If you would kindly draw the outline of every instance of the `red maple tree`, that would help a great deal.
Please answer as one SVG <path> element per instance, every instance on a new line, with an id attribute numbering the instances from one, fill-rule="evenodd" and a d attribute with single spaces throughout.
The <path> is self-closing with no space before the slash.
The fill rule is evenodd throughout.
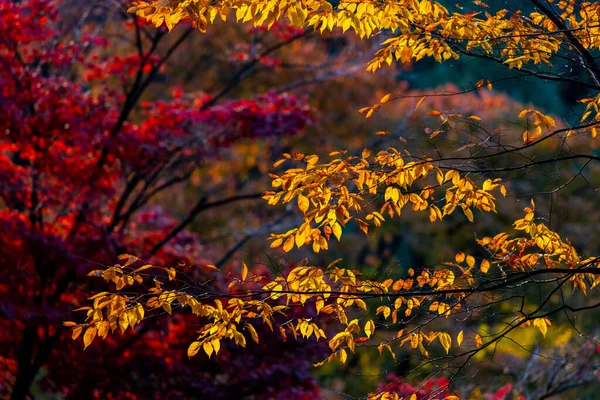
<path id="1" fill-rule="evenodd" d="M 150 322 L 135 333 L 82 353 L 78 344 L 70 339 L 68 331 L 57 328 L 89 294 L 90 288 L 76 286 L 94 265 L 111 263 L 119 253 L 132 252 L 162 265 L 184 262 L 197 267 L 201 261 L 199 236 L 187 230 L 187 225 L 202 211 L 237 200 L 259 197 L 255 194 L 222 199 L 199 199 L 184 219 L 172 218 L 165 209 L 151 204 L 154 197 L 178 183 L 187 181 L 193 173 L 240 139 L 274 137 L 297 133 L 313 120 L 310 108 L 289 94 L 268 94 L 249 99 L 226 100 L 221 91 L 218 95 L 186 93 L 173 86 L 171 96 L 145 101 L 145 94 L 165 68 L 167 60 L 194 30 L 185 28 L 175 42 L 164 44 L 165 30 L 151 28 L 131 15 L 121 16 L 130 27 L 128 34 L 136 45 L 131 55 L 110 56 L 98 51 L 117 44 L 97 34 L 99 23 L 73 22 L 59 12 L 59 0 L 0 1 L 0 265 L 0 395 L 21 399 L 33 394 L 41 384 L 46 391 L 76 398 L 188 398 L 192 396 L 227 398 L 237 385 L 260 398 L 279 392 L 291 399 L 318 390 L 308 371 L 313 353 L 321 351 L 316 346 L 297 352 L 298 344 L 275 341 L 280 350 L 266 352 L 266 344 L 252 345 L 244 352 L 231 348 L 217 360 L 187 360 L 185 350 L 194 331 L 183 314 L 171 320 Z M 201 274 L 198 268 L 189 268 L 190 273 Z M 70 26 L 71 35 L 63 33 Z"/>

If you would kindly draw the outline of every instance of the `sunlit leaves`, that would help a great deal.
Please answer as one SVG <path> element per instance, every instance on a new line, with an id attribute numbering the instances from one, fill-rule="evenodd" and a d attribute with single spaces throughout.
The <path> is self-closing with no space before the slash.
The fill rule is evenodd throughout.
<path id="1" fill-rule="evenodd" d="M 451 347 L 452 341 L 451 337 L 448 333 L 444 332 L 440 332 L 442 333 L 439 333 L 439 340 L 446 353 L 448 353 Z"/>
<path id="2" fill-rule="evenodd" d="M 333 261 L 327 268 L 307 265 L 304 261 L 298 266 L 266 283 L 258 277 L 251 277 L 247 265 L 242 263 L 239 274 L 245 295 L 225 291 L 217 295 L 194 295 L 181 290 L 166 289 L 166 285 L 175 283 L 166 268 L 162 279 L 154 278 L 154 287 L 149 287 L 147 295 L 134 299 L 117 293 L 101 292 L 88 298 L 93 306 L 80 308 L 88 315 L 85 323 L 66 322 L 65 326 L 72 329 L 74 340 L 83 333 L 84 346 L 88 347 L 96 337 L 104 338 L 117 329 L 123 331 L 134 328 L 150 312 L 157 310 L 171 312 L 175 308 L 188 310 L 202 321 L 197 338 L 188 348 L 188 356 L 192 357 L 200 352 L 209 357 L 220 352 L 223 340 L 229 340 L 242 347 L 246 346 L 246 336 L 259 343 L 258 327 L 263 325 L 272 330 L 278 329 L 285 341 L 288 332 L 296 339 L 327 341 L 332 354 L 323 362 L 337 359 L 346 363 L 349 351 L 353 352 L 364 343 L 374 339 L 375 323 L 372 319 L 361 320 L 347 318 L 351 310 L 367 310 L 366 298 L 380 301 L 374 313 L 388 324 L 399 324 L 401 318 L 416 314 L 449 317 L 461 313 L 466 302 L 477 288 L 476 281 L 484 278 L 493 264 L 503 271 L 533 271 L 537 269 L 570 268 L 575 271 L 569 278 L 575 290 L 580 290 L 585 294 L 590 286 L 598 284 L 598 274 L 587 274 L 579 269 L 592 259 L 581 260 L 572 246 L 535 218 L 535 205 L 533 201 L 524 211 L 524 217 L 514 222 L 514 234 L 503 232 L 477 240 L 490 255 L 479 262 L 475 256 L 459 252 L 452 261 L 435 268 L 409 268 L 405 278 L 395 280 L 388 278 L 381 282 L 364 279 L 359 271 L 337 267 L 340 260 Z M 385 348 L 395 358 L 395 346 L 406 346 L 429 358 L 429 346 L 437 340 L 448 355 L 453 345 L 453 335 L 443 330 L 426 332 L 419 325 L 417 329 L 401 329 L 392 341 L 377 344 L 380 354 Z M 456 345 L 477 350 L 486 347 L 502 336 L 486 335 L 486 341 L 478 332 L 466 339 L 461 329 L 456 336 Z M 127 267 L 118 265 L 91 273 L 109 282 L 136 274 L 136 260 Z M 521 327 L 536 327 L 545 336 L 551 323 L 549 318 L 534 314 L 526 316 L 520 315 L 510 324 Z M 298 307 L 314 307 L 317 318 L 298 318 L 294 315 Z M 482 186 L 490 190 L 499 186 L 493 181 L 486 181 Z M 275 315 L 283 315 L 286 322 L 278 326 Z M 324 321 L 328 321 L 329 333 L 324 330 Z M 227 279 L 239 281 L 234 273 Z M 459 179 L 451 173 L 447 180 Z M 297 240 L 292 236 L 285 240 Z M 227 289 L 238 289 L 229 285 Z"/>
<path id="3" fill-rule="evenodd" d="M 375 325 L 373 321 L 372 320 L 368 320 L 365 325 L 364 330 L 365 335 L 369 338 L 371 337 L 375 330 Z"/>
<path id="4" fill-rule="evenodd" d="M 474 340 L 476 348 L 480 348 L 482 346 L 483 342 L 482 338 L 481 337 L 479 334 L 476 334 Z"/>
<path id="5" fill-rule="evenodd" d="M 92 343 L 95 338 L 97 333 L 97 328 L 94 326 L 92 326 L 87 328 L 85 332 L 83 342 L 84 340 L 84 348 L 86 348 Z"/>
<path id="6" fill-rule="evenodd" d="M 304 217 L 301 225 L 284 233 L 271 235 L 271 248 L 281 247 L 287 253 L 295 246 L 299 248 L 311 244 L 314 252 L 329 249 L 328 242 L 332 235 L 340 240 L 345 226 L 352 220 L 367 235 L 371 224 L 378 228 L 388 218 L 399 217 L 406 206 L 417 212 L 426 212 L 431 222 L 438 221 L 460 208 L 470 221 L 474 220 L 473 208 L 485 212 L 495 212 L 495 197 L 492 192 L 503 187 L 498 179 L 485 181 L 480 188 L 473 180 L 453 170 L 448 170 L 444 173 L 429 161 L 409 162 L 393 147 L 374 153 L 365 148 L 359 156 L 339 157 L 343 152 L 335 152 L 329 155 L 331 161 L 320 163 L 316 155 L 294 154 L 294 161 L 306 163 L 304 167 L 288 168 L 282 175 L 271 174 L 272 186 L 280 191 L 266 192 L 264 198 L 270 206 L 295 200 Z M 384 202 L 379 210 L 364 209 L 382 194 Z M 443 202 L 438 201 L 435 185 L 443 189 Z M 291 159 L 291 155 L 284 155 L 285 159 Z"/>
<path id="7" fill-rule="evenodd" d="M 542 128 L 549 130 L 556 127 L 556 123 L 554 119 L 535 110 L 525 109 L 520 112 L 519 118 L 524 118 L 528 116 L 533 116 L 533 126 L 528 126 L 528 128 L 523 134 L 523 140 L 526 144 L 534 141 L 538 139 L 542 136 Z"/>
<path id="8" fill-rule="evenodd" d="M 487 259 L 483 259 L 480 265 L 480 269 L 483 274 L 487 273 L 490 267 L 490 263 Z"/>
<path id="9" fill-rule="evenodd" d="M 197 342 L 192 342 L 188 348 L 187 353 L 188 357 L 190 357 L 190 358 L 196 355 L 199 351 L 201 347 L 201 343 L 196 341 Z"/>

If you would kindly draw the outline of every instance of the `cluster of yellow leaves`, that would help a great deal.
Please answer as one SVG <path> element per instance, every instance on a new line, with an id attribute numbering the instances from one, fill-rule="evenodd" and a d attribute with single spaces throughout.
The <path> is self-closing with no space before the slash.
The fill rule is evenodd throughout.
<path id="1" fill-rule="evenodd" d="M 429 0 L 342 0 L 335 3 L 323 0 L 154 0 L 150 1 L 135 1 L 129 10 L 159 26 L 164 22 L 170 29 L 183 19 L 190 18 L 202 31 L 219 16 L 224 21 L 231 12 L 235 12 L 236 20 L 270 27 L 275 22 L 285 18 L 298 27 L 309 27 L 320 30 L 340 28 L 344 31 L 352 28 L 360 37 L 368 37 L 382 30 L 389 30 L 395 35 L 383 42 L 383 47 L 366 68 L 370 71 L 376 71 L 384 63 L 391 64 L 394 59 L 404 63 L 426 57 L 432 57 L 439 61 L 460 57 L 456 45 L 461 44 L 467 52 L 478 50 L 490 55 L 499 56 L 511 68 L 520 68 L 526 63 L 551 65 L 550 59 L 559 49 L 563 43 L 563 37 L 555 32 L 559 30 L 549 18 L 537 11 L 524 16 L 520 11 L 501 10 L 492 15 L 485 10 L 486 5 L 480 1 L 481 11 L 450 11 L 440 3 Z M 596 2 L 561 2 L 557 5 L 565 11 L 561 17 L 574 32 L 573 34 L 586 49 L 600 49 L 599 6 Z"/>
<path id="2" fill-rule="evenodd" d="M 338 359 L 345 363 L 349 351 L 354 352 L 357 345 L 375 338 L 376 323 L 372 320 L 349 319 L 346 312 L 354 307 L 367 312 L 367 298 L 382 301 L 375 311 L 381 320 L 405 325 L 393 338 L 377 345 L 381 354 L 385 349 L 395 358 L 392 342 L 419 350 L 423 356 L 429 357 L 428 347 L 437 341 L 448 354 L 454 344 L 461 347 L 466 337 L 462 330 L 454 337 L 446 331 L 425 331 L 422 325 L 411 326 L 399 318 L 410 317 L 415 311 L 445 318 L 460 312 L 479 279 L 483 279 L 493 266 L 504 275 L 509 271 L 531 271 L 558 268 L 575 272 L 567 276 L 577 290 L 586 291 L 600 283 L 600 274 L 594 272 L 600 265 L 597 258 L 581 259 L 572 245 L 535 218 L 533 201 L 526 209 L 524 217 L 514 222 L 514 230 L 525 235 L 512 237 L 504 232 L 477 240 L 490 253 L 490 258 L 477 261 L 475 257 L 459 252 L 452 261 L 435 268 L 409 269 L 406 279 L 387 279 L 382 282 L 363 279 L 359 271 L 337 267 L 338 259 L 325 268 L 301 265 L 265 284 L 260 276 L 251 276 L 246 265 L 242 265 L 240 279 L 232 276 L 225 278 L 238 283 L 223 290 L 191 294 L 185 290 L 164 290 L 163 285 L 177 285 L 176 270 L 162 267 L 163 277 L 152 275 L 154 286 L 147 290 L 140 284 L 138 294 L 130 287 L 127 294 L 119 293 L 121 289 L 143 283 L 145 271 L 154 267 L 150 265 L 136 266 L 139 260 L 126 254 L 120 258 L 126 263 L 89 273 L 116 284 L 116 293 L 103 292 L 90 297 L 93 306 L 80 308 L 88 313 L 84 323 L 66 322 L 76 340 L 82 333 L 85 348 L 97 337 L 105 338 L 111 331 L 132 329 L 151 312 L 165 311 L 170 315 L 174 307 L 187 308 L 201 320 L 198 338 L 189 346 L 188 355 L 193 357 L 201 350 L 209 356 L 220 351 L 222 340 L 230 340 L 245 347 L 247 335 L 256 342 L 260 340 L 256 328 L 261 323 L 275 331 L 278 313 L 286 321 L 277 326 L 284 341 L 290 333 L 295 338 L 327 340 L 332 352 L 326 361 Z M 535 326 L 545 335 L 551 323 L 543 314 L 516 317 L 519 327 Z M 309 319 L 293 317 L 297 306 L 315 308 L 318 317 Z M 478 349 L 485 345 L 482 337 L 475 332 L 469 342 Z M 484 184 L 488 188 L 495 183 L 491 181 Z M 220 273 L 216 268 L 210 266 L 209 270 Z"/>
<path id="3" fill-rule="evenodd" d="M 143 307 L 140 303 L 132 302 L 127 297 L 112 293 L 102 292 L 88 298 L 93 301 L 93 307 L 83 307 L 74 311 L 87 311 L 87 318 L 85 323 L 80 324 L 70 321 L 64 323 L 65 326 L 72 328 L 72 338 L 77 339 L 85 329 L 83 337 L 84 347 L 87 348 L 97 336 L 105 339 L 109 332 L 114 332 L 118 327 L 123 333 L 128 327 L 132 328 L 144 318 L 145 312 Z"/>
<path id="4" fill-rule="evenodd" d="M 556 127 L 556 123 L 554 119 L 549 116 L 545 115 L 538 111 L 529 109 L 525 109 L 520 112 L 518 117 L 523 118 L 533 116 L 533 126 L 528 128 L 523 134 L 523 140 L 526 144 L 534 141 L 538 139 L 542 136 L 542 127 L 546 128 L 549 131 Z"/>
<path id="5" fill-rule="evenodd" d="M 475 8 L 470 10 L 459 6 L 457 11 L 450 11 L 440 3 L 430 0 L 344 0 L 333 2 L 322 0 L 151 0 L 147 1 L 133 1 L 130 11 L 158 26 L 164 23 L 170 30 L 182 20 L 189 19 L 203 32 L 218 17 L 225 21 L 234 12 L 236 20 L 270 27 L 277 21 L 287 19 L 296 27 L 307 27 L 320 30 L 340 28 L 344 31 L 352 29 L 361 37 L 367 37 L 385 30 L 393 36 L 382 42 L 382 47 L 368 64 L 366 70 L 374 72 L 385 64 L 391 64 L 395 59 L 405 64 L 429 56 L 440 62 L 452 58 L 457 59 L 463 53 L 490 57 L 503 62 L 510 68 L 520 68 L 529 63 L 552 66 L 551 59 L 563 48 L 579 47 L 587 51 L 600 50 L 600 3 L 588 1 L 578 2 L 561 0 L 555 6 L 563 12 L 559 16 L 562 26 L 558 26 L 549 16 L 537 11 L 525 14 L 518 10 L 500 10 L 493 14 L 486 11 L 487 5 L 481 1 L 475 2 Z M 550 120 L 546 118 L 523 134 L 525 142 L 533 140 L 541 135 L 541 126 L 549 126 Z M 599 98 L 581 100 L 589 105 L 584 121 L 594 107 L 597 112 Z M 368 118 L 388 100 L 389 95 L 384 102 L 364 109 Z M 590 131 L 595 138 L 597 130 L 594 126 Z"/>
<path id="6" fill-rule="evenodd" d="M 380 298 L 386 301 L 376 312 L 396 323 L 399 310 L 407 317 L 416 309 L 428 304 L 430 312 L 447 316 L 460 308 L 461 293 L 445 295 L 446 300 L 432 301 L 431 294 L 438 290 L 457 288 L 455 274 L 450 269 L 424 270 L 418 277 L 411 268 L 408 279 L 379 281 L 363 280 L 359 271 L 336 267 L 338 259 L 326 268 L 301 265 L 265 284 L 260 282 L 262 277 L 250 277 L 247 265 L 242 265 L 241 280 L 231 277 L 238 285 L 228 285 L 227 292 L 195 295 L 182 290 L 165 290 L 164 286 L 170 281 L 176 284 L 176 271 L 169 268 L 158 268 L 166 273 L 166 277 L 152 276 L 154 284 L 145 294 L 143 272 L 154 267 L 148 264 L 134 269 L 137 257 L 124 255 L 125 265 L 117 265 L 90 272 L 90 276 L 96 276 L 117 284 L 116 293 L 102 292 L 90 297 L 91 306 L 78 309 L 88 311 L 85 323 L 65 322 L 72 330 L 74 340 L 84 332 L 83 339 L 85 348 L 97 337 L 103 338 L 118 328 L 123 332 L 134 327 L 154 311 L 173 313 L 173 308 L 188 309 L 202 321 L 198 338 L 188 347 L 188 356 L 194 356 L 201 350 L 209 356 L 219 352 L 222 340 L 231 340 L 240 346 L 245 346 L 247 335 L 258 343 L 259 337 L 255 325 L 262 323 L 274 331 L 277 314 L 286 316 L 287 321 L 278 327 L 283 340 L 289 332 L 295 338 L 301 337 L 322 340 L 328 336 L 318 319 L 289 319 L 295 306 L 314 306 L 317 314 L 336 321 L 341 329 L 328 341 L 333 354 L 327 360 L 331 361 L 337 356 L 344 363 L 348 357 L 347 349 L 354 352 L 356 345 L 373 338 L 376 330 L 374 320 L 368 320 L 361 325 L 358 319 L 348 320 L 347 311 L 352 307 L 367 311 L 366 298 Z M 428 334 L 400 331 L 397 336 L 401 346 L 406 343 L 428 355 L 423 343 L 430 344 L 437 338 L 448 352 L 452 340 L 447 332 L 432 332 Z M 417 288 L 430 288 L 430 295 L 410 295 Z M 119 293 L 124 287 L 139 284 L 139 294 L 133 296 L 134 288 L 128 288 L 127 294 Z M 379 347 L 380 352 L 385 348 L 394 356 L 390 343 L 382 342 Z"/>
<path id="7" fill-rule="evenodd" d="M 579 102 L 585 104 L 585 110 L 583 115 L 580 122 L 592 123 L 596 123 L 589 128 L 592 138 L 596 138 L 597 134 L 598 134 L 596 125 L 600 125 L 600 94 L 594 98 L 587 98 L 579 100 Z"/>
<path id="8" fill-rule="evenodd" d="M 295 246 L 299 248 L 312 243 L 313 251 L 327 250 L 329 241 L 332 234 L 340 241 L 343 229 L 351 220 L 355 221 L 363 232 L 367 235 L 370 223 L 379 227 L 387 214 L 390 218 L 401 215 L 402 209 L 411 204 L 413 212 L 427 212 L 432 223 L 460 208 L 470 221 L 474 220 L 473 209 L 488 212 L 495 212 L 495 196 L 491 193 L 498 188 L 504 196 L 506 192 L 499 179 L 485 181 L 480 188 L 473 180 L 450 168 L 444 172 L 428 160 L 407 162 L 397 149 L 389 148 L 373 155 L 366 148 L 360 156 L 343 157 L 345 151 L 337 151 L 329 154 L 330 161 L 320 163 L 317 155 L 284 154 L 284 158 L 275 163 L 275 168 L 289 159 L 305 162 L 305 167 L 288 169 L 281 175 L 271 174 L 273 188 L 281 188 L 278 192 L 266 192 L 264 198 L 271 205 L 296 201 L 299 209 L 304 214 L 304 221 L 300 226 L 281 234 L 272 234 L 271 248 L 281 247 L 286 253 Z M 366 208 L 374 199 L 382 196 L 384 203 L 378 211 L 370 211 Z M 445 187 L 443 200 L 435 199 L 436 187 Z"/>
<path id="9" fill-rule="evenodd" d="M 562 239 L 559 234 L 553 231 L 544 224 L 535 221 L 535 205 L 532 200 L 530 207 L 525 208 L 525 217 L 514 222 L 514 229 L 526 233 L 526 237 L 517 237 L 510 239 L 509 233 L 501 233 L 492 238 L 486 237 L 477 241 L 495 255 L 492 264 L 500 265 L 504 269 L 512 269 L 522 271 L 537 269 L 565 268 L 575 270 L 573 271 L 600 266 L 597 257 L 589 257 L 585 259 L 581 259 L 576 250 L 569 242 Z M 600 275 L 583 272 L 581 273 L 573 273 L 568 280 L 573 282 L 574 290 L 580 290 L 586 295 L 588 287 L 593 288 L 600 283 Z"/>

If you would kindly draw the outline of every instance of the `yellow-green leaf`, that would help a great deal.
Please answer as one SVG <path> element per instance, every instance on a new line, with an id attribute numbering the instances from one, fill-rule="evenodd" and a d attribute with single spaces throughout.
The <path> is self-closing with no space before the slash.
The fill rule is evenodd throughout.
<path id="1" fill-rule="evenodd" d="M 364 332 L 366 336 L 370 338 L 374 332 L 375 330 L 375 325 L 373 321 L 374 320 L 368 320 L 365 325 L 364 328 Z"/>
<path id="2" fill-rule="evenodd" d="M 446 353 L 448 353 L 451 347 L 451 341 L 452 343 L 451 336 L 447 333 L 443 332 L 439 334 L 439 338 L 440 342 L 445 350 L 446 350 Z"/>

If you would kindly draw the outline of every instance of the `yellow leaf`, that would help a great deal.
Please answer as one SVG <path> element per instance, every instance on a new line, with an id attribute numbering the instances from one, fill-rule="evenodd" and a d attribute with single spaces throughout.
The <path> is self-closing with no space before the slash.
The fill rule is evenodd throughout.
<path id="1" fill-rule="evenodd" d="M 315 304 L 315 306 L 317 314 L 319 313 L 321 309 L 325 306 L 325 303 L 323 299 L 318 299 Z"/>
<path id="2" fill-rule="evenodd" d="M 283 242 L 283 240 L 281 239 L 276 239 L 270 244 L 270 248 L 276 248 L 280 246 Z"/>
<path id="3" fill-rule="evenodd" d="M 99 324 L 98 325 L 98 333 L 97 331 L 98 336 L 104 339 L 108 334 L 108 330 L 109 332 L 110 325 L 109 321 L 103 321 Z"/>
<path id="4" fill-rule="evenodd" d="M 82 326 L 78 326 L 74 328 L 72 332 L 72 338 L 73 340 L 77 339 L 82 332 L 83 331 L 83 327 Z"/>
<path id="5" fill-rule="evenodd" d="M 457 342 L 458 346 L 460 346 L 462 342 L 464 337 L 463 332 L 462 330 L 458 333 L 457 338 Z"/>
<path id="6" fill-rule="evenodd" d="M 375 325 L 373 321 L 372 320 L 368 320 L 365 325 L 364 328 L 364 333 L 369 339 L 374 332 L 375 330 Z"/>
<path id="7" fill-rule="evenodd" d="M 204 267 L 205 268 L 218 271 L 219 269 L 215 266 L 211 264 L 208 264 L 204 265 Z"/>
<path id="8" fill-rule="evenodd" d="M 413 50 L 412 47 L 408 46 L 404 48 L 401 53 L 400 59 L 403 64 L 405 64 L 409 63 L 413 54 Z"/>
<path id="9" fill-rule="evenodd" d="M 380 104 L 384 104 L 388 102 L 390 100 L 391 96 L 391 94 L 387 93 L 389 94 L 387 94 L 381 98 L 380 103 Z"/>
<path id="10" fill-rule="evenodd" d="M 507 191 L 506 193 L 506 189 L 504 185 L 501 185 L 500 187 L 500 191 L 504 198 L 505 196 L 506 198 Z"/>
<path id="11" fill-rule="evenodd" d="M 482 260 L 480 267 L 482 273 L 487 273 L 490 267 L 490 263 L 487 259 L 483 259 L 485 260 Z"/>
<path id="12" fill-rule="evenodd" d="M 341 349 L 340 352 L 340 362 L 345 363 L 347 359 L 347 352 L 343 349 Z"/>
<path id="13" fill-rule="evenodd" d="M 220 349 L 220 340 L 218 339 L 213 339 L 211 342 L 211 344 L 214 350 L 215 354 L 218 354 L 218 352 Z"/>
<path id="14" fill-rule="evenodd" d="M 465 254 L 462 252 L 460 252 L 456 254 L 455 259 L 456 263 L 462 263 L 465 259 Z"/>
<path id="15" fill-rule="evenodd" d="M 308 198 L 301 194 L 299 194 L 298 197 L 298 206 L 300 210 L 304 213 L 307 211 L 310 205 Z"/>
<path id="16" fill-rule="evenodd" d="M 419 101 L 417 103 L 414 110 L 413 111 L 413 112 L 417 110 L 417 109 L 420 105 L 426 98 L 426 96 L 422 96 L 424 97 L 421 97 Z"/>
<path id="17" fill-rule="evenodd" d="M 168 277 L 170 281 L 174 279 L 175 279 L 176 275 L 176 270 L 173 268 L 166 268 L 166 271 L 168 275 Z"/>
<path id="18" fill-rule="evenodd" d="M 341 239 L 342 233 L 342 229 L 339 223 L 337 222 L 333 224 L 332 229 L 334 234 L 338 241 L 342 240 Z"/>
<path id="19" fill-rule="evenodd" d="M 543 335 L 545 338 L 545 336 L 547 332 L 547 324 L 545 319 L 541 318 L 538 318 L 533 320 L 533 325 L 538 327 L 538 328 Z"/>
<path id="20" fill-rule="evenodd" d="M 209 342 L 205 342 L 202 347 L 205 352 L 209 357 L 210 358 L 213 352 L 213 347 L 211 343 Z"/>
<path id="21" fill-rule="evenodd" d="M 276 168 L 286 161 L 288 160 L 286 159 L 281 159 L 279 160 L 273 164 L 273 168 Z"/>
<path id="22" fill-rule="evenodd" d="M 125 332 L 129 324 L 128 314 L 125 312 L 121 312 L 118 323 L 119 327 L 122 332 Z"/>
<path id="23" fill-rule="evenodd" d="M 192 342 L 190 346 L 188 347 L 187 354 L 190 358 L 197 354 L 201 346 L 201 343 L 196 341 L 197 342 Z"/>
<path id="24" fill-rule="evenodd" d="M 473 213 L 470 209 L 465 207 L 463 210 L 464 213 L 467 217 L 470 222 L 472 222 L 474 221 L 474 217 Z"/>
<path id="25" fill-rule="evenodd" d="M 288 252 L 293 248 L 294 244 L 294 236 L 289 236 L 287 240 L 285 242 L 282 248 L 284 252 Z"/>
<path id="26" fill-rule="evenodd" d="M 466 261 L 469 268 L 473 268 L 475 264 L 475 259 L 474 257 L 469 255 L 469 256 L 466 257 Z"/>
<path id="27" fill-rule="evenodd" d="M 151 264 L 147 264 L 143 266 L 139 268 L 138 268 L 131 273 L 133 274 L 138 273 L 142 271 L 146 270 L 153 267 L 152 266 Z"/>
<path id="28" fill-rule="evenodd" d="M 248 273 L 248 268 L 246 264 L 244 262 L 242 266 L 241 280 L 244 281 L 246 280 Z"/>
<path id="29" fill-rule="evenodd" d="M 86 331 L 83 338 L 84 342 L 84 349 L 88 347 L 93 341 L 96 336 L 97 332 L 97 330 L 95 326 L 91 327 L 89 327 Z"/>
<path id="30" fill-rule="evenodd" d="M 246 327 L 250 333 L 251 336 L 253 340 L 257 343 L 259 343 L 259 338 L 257 333 L 255 329 L 252 325 L 248 324 Z"/>
<path id="31" fill-rule="evenodd" d="M 480 348 L 482 344 L 482 339 L 480 335 L 478 334 L 476 334 L 475 337 L 475 344 L 477 348 Z"/>
<path id="32" fill-rule="evenodd" d="M 452 343 L 451 336 L 447 333 L 444 332 L 439 334 L 439 338 L 440 342 L 445 350 L 446 350 L 447 355 L 451 346 L 451 341 Z"/>

